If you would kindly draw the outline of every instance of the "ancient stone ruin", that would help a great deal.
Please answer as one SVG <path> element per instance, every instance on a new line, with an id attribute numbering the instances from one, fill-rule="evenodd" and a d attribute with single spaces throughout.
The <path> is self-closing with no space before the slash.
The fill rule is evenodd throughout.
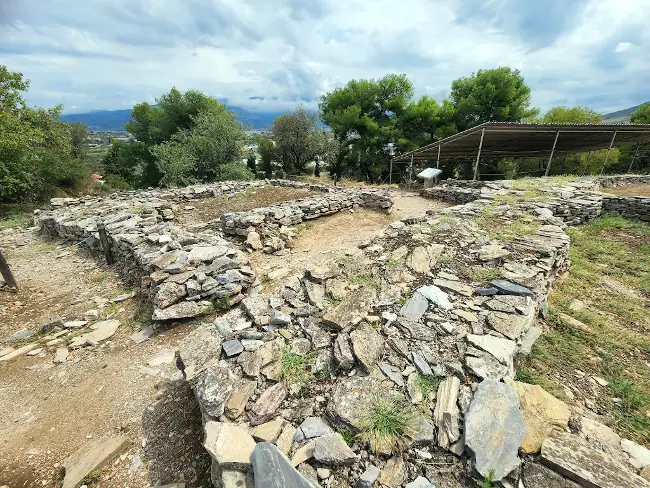
<path id="1" fill-rule="evenodd" d="M 249 262 L 247 250 L 281 253 L 291 245 L 292 225 L 360 205 L 389 212 L 392 202 L 388 191 L 308 187 L 315 195 L 302 200 L 223 216 L 198 227 L 186 228 L 174 221 L 175 209 L 196 199 L 233 195 L 255 185 L 301 185 L 283 181 L 225 183 L 179 190 L 119 193 L 110 197 L 54 200 L 52 208 L 35 216 L 43 232 L 99 249 L 98 225 L 105 225 L 113 257 L 126 278 L 139 283 L 152 304 L 154 321 L 197 317 L 217 308 L 223 311 L 213 322 L 199 324 L 178 347 L 202 414 L 205 448 L 212 459 L 212 483 L 220 487 L 461 487 L 492 483 L 505 487 L 650 487 L 650 450 L 619 437 L 616 455 L 604 453 L 595 440 L 606 427 L 586 418 L 571 419 L 571 408 L 539 387 L 514 381 L 516 362 L 527 355 L 543 331 L 535 322 L 549 311 L 545 300 L 556 278 L 568 270 L 570 239 L 564 231 L 568 225 L 579 225 L 608 210 L 649 221 L 648 197 L 619 198 L 599 192 L 601 187 L 640 181 L 640 177 L 577 180 L 562 186 L 540 186 L 534 191 L 519 189 L 514 182 L 450 182 L 423 191 L 423 196 L 459 203 L 436 214 L 393 223 L 343 259 L 319 264 L 284 278 L 280 286 L 265 293 Z M 483 218 L 505 224 L 521 221 L 531 224 L 532 232 L 505 242 L 492 238 L 480 224 Z"/>

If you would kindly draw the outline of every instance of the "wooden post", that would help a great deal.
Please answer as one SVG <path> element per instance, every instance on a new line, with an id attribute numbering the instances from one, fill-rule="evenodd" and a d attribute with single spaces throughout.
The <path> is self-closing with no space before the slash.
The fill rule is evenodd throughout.
<path id="1" fill-rule="evenodd" d="M 631 173 L 632 168 L 635 160 L 637 156 L 638 151 L 640 146 L 640 143 L 637 143 L 637 146 L 634 154 L 627 172 L 628 174 Z"/>
<path id="2" fill-rule="evenodd" d="M 581 176 L 584 176 L 588 167 L 589 162 L 592 151 L 589 151 L 587 155 L 585 163 Z"/>
<path id="3" fill-rule="evenodd" d="M 391 159 L 390 162 L 389 183 L 390 184 L 392 184 L 392 180 L 393 166 L 393 159 Z"/>
<path id="4" fill-rule="evenodd" d="M 18 290 L 18 285 L 1 251 L 0 252 L 0 273 L 7 285 L 11 288 Z"/>
<path id="5" fill-rule="evenodd" d="M 114 263 L 114 258 L 111 251 L 110 246 L 104 223 L 98 223 L 97 228 L 99 234 L 100 242 L 106 258 L 108 264 L 111 265 Z"/>
<path id="6" fill-rule="evenodd" d="M 559 137 L 560 131 L 557 131 L 556 135 L 552 149 L 548 162 L 544 176 L 548 176 L 550 171 L 551 164 L 554 153 L 556 147 L 557 141 Z"/>

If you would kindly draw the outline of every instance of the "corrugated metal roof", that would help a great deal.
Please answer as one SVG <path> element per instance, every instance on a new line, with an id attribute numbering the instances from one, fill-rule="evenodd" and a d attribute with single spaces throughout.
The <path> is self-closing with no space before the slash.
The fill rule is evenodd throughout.
<path id="1" fill-rule="evenodd" d="M 405 162 L 412 160 L 426 160 L 435 161 L 440 151 L 440 158 L 476 155 L 483 134 L 482 156 L 519 157 L 529 157 L 547 154 L 551 151 L 557 134 L 556 153 L 572 153 L 592 151 L 609 147 L 615 132 L 614 146 L 644 142 L 650 142 L 650 125 L 632 124 L 577 124 L 571 123 L 559 124 L 518 123 L 512 122 L 487 122 L 418 149 L 395 157 L 392 161 Z"/>

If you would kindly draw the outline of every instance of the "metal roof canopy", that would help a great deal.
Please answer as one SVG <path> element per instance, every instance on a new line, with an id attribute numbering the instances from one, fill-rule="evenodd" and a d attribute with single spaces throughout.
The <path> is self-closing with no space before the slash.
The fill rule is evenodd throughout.
<path id="1" fill-rule="evenodd" d="M 606 149 L 614 145 L 650 142 L 650 125 L 630 124 L 527 124 L 488 122 L 415 150 L 393 158 L 393 162 L 404 162 L 428 160 L 432 161 L 447 157 L 478 155 L 479 150 L 481 156 L 516 157 L 531 157 L 547 155 L 552 152 L 575 153 Z"/>

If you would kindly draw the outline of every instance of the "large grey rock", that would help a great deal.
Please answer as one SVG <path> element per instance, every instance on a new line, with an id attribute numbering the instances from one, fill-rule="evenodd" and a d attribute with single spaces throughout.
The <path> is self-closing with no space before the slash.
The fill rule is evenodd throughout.
<path id="1" fill-rule="evenodd" d="M 457 404 L 460 385 L 460 381 L 456 376 L 451 376 L 444 379 L 439 385 L 436 396 L 436 404 L 433 417 L 435 425 L 437 429 L 437 440 L 439 446 L 447 449 L 460 438 L 459 422 L 460 420 L 460 412 Z"/>
<path id="2" fill-rule="evenodd" d="M 226 341 L 222 343 L 222 347 L 226 356 L 230 358 L 239 354 L 244 351 L 244 347 L 240 341 L 236 339 L 231 339 L 233 340 Z"/>
<path id="3" fill-rule="evenodd" d="M 237 363 L 241 366 L 242 370 L 245 375 L 250 377 L 255 378 L 260 374 L 262 364 L 261 357 L 258 351 L 245 351 L 239 355 L 237 359 Z"/>
<path id="4" fill-rule="evenodd" d="M 255 488 L 313 488 L 313 485 L 294 468 L 289 460 L 277 447 L 269 443 L 264 442 L 256 445 L 252 454 L 251 459 L 255 480 Z"/>
<path id="5" fill-rule="evenodd" d="M 270 317 L 269 323 L 272 325 L 282 326 L 286 326 L 291 324 L 291 317 L 287 314 L 278 310 L 273 310 Z"/>
<path id="6" fill-rule="evenodd" d="M 301 442 L 306 439 L 324 436 L 333 433 L 334 431 L 327 421 L 318 417 L 307 417 L 301 424 L 296 431 L 294 438 L 294 442 Z"/>
<path id="7" fill-rule="evenodd" d="M 202 411 L 206 414 L 212 417 L 217 418 L 224 413 L 226 404 L 237 380 L 237 377 L 232 372 L 229 364 L 225 361 L 222 361 L 209 367 L 205 373 L 203 374 L 196 387 L 196 396 Z"/>
<path id="8" fill-rule="evenodd" d="M 344 329 L 365 315 L 371 307 L 376 297 L 376 289 L 369 287 L 364 287 L 347 296 L 332 310 L 326 313 L 323 317 L 323 323 L 338 330 Z"/>
<path id="9" fill-rule="evenodd" d="M 492 355 L 478 350 L 475 350 L 470 353 L 468 352 L 465 357 L 465 364 L 469 372 L 481 380 L 486 379 L 491 379 L 500 380 L 509 376 L 510 371 L 508 367 L 502 364 Z"/>
<path id="10" fill-rule="evenodd" d="M 434 285 L 428 285 L 420 287 L 416 291 L 422 295 L 438 307 L 444 310 L 451 310 L 453 307 L 452 303 L 449 300 L 449 295 L 438 287 Z"/>
<path id="11" fill-rule="evenodd" d="M 213 309 L 213 306 L 211 302 L 203 301 L 199 302 L 193 301 L 185 301 L 170 306 L 164 309 L 155 309 L 152 316 L 152 320 L 158 321 L 173 320 L 187 318 L 191 318 L 210 313 Z"/>
<path id="12" fill-rule="evenodd" d="M 579 485 L 571 481 L 566 479 L 559 474 L 541 465 L 534 462 L 525 462 L 523 469 L 523 481 L 526 488 L 530 487 L 551 488 L 579 488 Z"/>
<path id="13" fill-rule="evenodd" d="M 251 409 L 250 414 L 251 425 L 259 425 L 271 419 L 282 402 L 287 397 L 287 392 L 285 388 L 281 383 L 278 383 L 266 389 L 260 396 Z"/>
<path id="14" fill-rule="evenodd" d="M 626 467 L 615 461 L 608 455 L 594 448 L 585 441 L 578 437 L 567 433 L 559 433 L 545 440 L 542 446 L 540 460 L 545 464 L 561 474 L 577 482 L 582 486 L 590 488 L 650 488 L 649 482 L 629 471 Z"/>
<path id="15" fill-rule="evenodd" d="M 324 464 L 335 466 L 354 463 L 357 458 L 356 454 L 350 448 L 346 443 L 340 433 L 333 433 L 317 438 L 315 441 L 313 455 L 314 459 Z"/>
<path id="16" fill-rule="evenodd" d="M 621 447 L 624 452 L 628 454 L 630 464 L 638 470 L 640 470 L 650 465 L 650 450 L 628 439 L 621 439 Z"/>
<path id="17" fill-rule="evenodd" d="M 225 406 L 225 414 L 229 419 L 234 420 L 241 416 L 243 414 L 248 401 L 255 391 L 256 387 L 256 382 L 251 380 L 243 379 L 244 378 L 238 380 Z"/>
<path id="18" fill-rule="evenodd" d="M 482 350 L 488 352 L 500 362 L 508 367 L 512 367 L 514 355 L 516 351 L 517 347 L 516 343 L 513 341 L 496 337 L 489 335 L 478 335 L 468 334 L 467 337 L 468 342 Z"/>
<path id="19" fill-rule="evenodd" d="M 338 335 L 334 343 L 333 351 L 335 360 L 339 368 L 343 371 L 350 371 L 354 365 L 355 360 L 353 354 L 349 336 L 347 333 L 341 332 Z"/>
<path id="20" fill-rule="evenodd" d="M 380 333 L 366 324 L 353 331 L 350 336 L 354 353 L 360 363 L 367 372 L 370 372 L 373 367 L 382 354 L 384 346 L 384 341 Z"/>
<path id="21" fill-rule="evenodd" d="M 222 340 L 220 335 L 214 328 L 207 324 L 202 324 L 183 339 L 179 347 L 180 353 L 185 365 L 185 370 L 188 382 L 195 379 L 200 373 L 219 360 L 221 349 Z"/>
<path id="22" fill-rule="evenodd" d="M 516 393 L 509 385 L 488 379 L 480 383 L 470 405 L 465 422 L 465 441 L 467 448 L 474 454 L 476 470 L 483 476 L 488 476 L 492 469 L 495 482 L 500 480 L 520 465 L 520 460 L 517 455 L 525 434 L 525 429 L 523 417 L 520 411 Z"/>
<path id="23" fill-rule="evenodd" d="M 196 246 L 189 251 L 188 260 L 190 262 L 208 262 L 225 255 L 228 251 L 228 248 L 221 246 Z"/>
<path id="24" fill-rule="evenodd" d="M 304 284 L 308 299 L 310 304 L 322 309 L 324 305 L 325 295 L 325 289 L 323 285 L 313 282 L 309 280 L 305 280 Z"/>
<path id="25" fill-rule="evenodd" d="M 498 279 L 490 281 L 490 285 L 498 289 L 500 293 L 505 294 L 511 295 L 526 296 L 530 296 L 535 295 L 530 289 L 502 279 Z"/>
<path id="26" fill-rule="evenodd" d="M 332 391 L 328 406 L 328 412 L 331 419 L 340 426 L 359 430 L 361 429 L 366 412 L 365 408 L 369 407 L 373 399 L 376 395 L 384 390 L 380 381 L 371 376 L 357 377 L 346 378 L 336 383 Z"/>
<path id="27" fill-rule="evenodd" d="M 420 372 L 421 374 L 426 375 L 432 375 L 433 372 L 430 366 L 426 360 L 423 353 L 420 351 L 413 351 L 412 354 L 413 363 Z"/>
<path id="28" fill-rule="evenodd" d="M 413 249 L 406 259 L 406 265 L 412 270 L 418 273 L 425 274 L 430 271 L 430 270 L 437 262 L 444 249 L 444 245 L 438 244 L 432 244 L 429 246 L 418 246 Z"/>
<path id="29" fill-rule="evenodd" d="M 154 300 L 155 305 L 160 308 L 165 308 L 181 300 L 187 293 L 186 288 L 184 285 L 171 282 L 165 282 L 159 285 Z"/>
<path id="30" fill-rule="evenodd" d="M 497 312 L 493 312 L 488 315 L 488 323 L 492 328 L 506 337 L 513 340 L 517 340 L 526 329 L 531 326 L 534 319 L 533 313 L 527 316 L 510 313 Z"/>
<path id="31" fill-rule="evenodd" d="M 426 312 L 429 304 L 428 300 L 421 294 L 418 292 L 416 292 L 406 301 L 400 310 L 400 315 L 410 320 L 415 321 L 419 321 Z"/>
<path id="32" fill-rule="evenodd" d="M 251 469 L 251 455 L 255 447 L 255 442 L 252 436 L 243 428 L 233 424 L 209 421 L 204 424 L 205 435 L 204 446 L 214 461 L 218 463 L 221 468 L 227 468 L 246 471 Z"/>
<path id="33" fill-rule="evenodd" d="M 268 301 L 268 297 L 264 295 L 258 295 L 256 296 L 252 296 L 242 299 L 241 305 L 243 309 L 253 321 L 257 325 L 268 325 L 271 311 Z"/>

